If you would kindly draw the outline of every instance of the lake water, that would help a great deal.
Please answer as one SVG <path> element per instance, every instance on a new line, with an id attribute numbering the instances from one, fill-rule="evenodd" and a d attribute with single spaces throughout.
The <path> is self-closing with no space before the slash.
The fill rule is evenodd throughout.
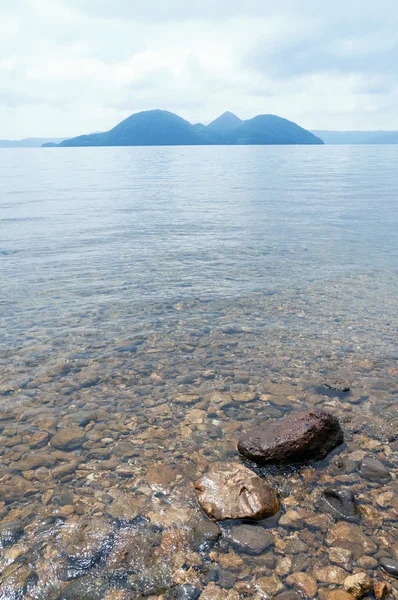
<path id="1" fill-rule="evenodd" d="M 263 598 L 294 586 L 290 574 L 307 570 L 318 584 L 320 598 L 342 581 L 324 572 L 333 564 L 326 541 L 334 520 L 321 527 L 310 521 L 321 513 L 316 499 L 326 485 L 350 486 L 363 506 L 361 528 L 375 546 L 372 556 L 391 556 L 398 510 L 396 498 L 398 401 L 398 146 L 262 147 L 92 148 L 0 151 L 0 513 L 2 525 L 19 520 L 25 528 L 1 550 L 0 600 L 19 598 L 76 598 L 67 591 L 71 580 L 90 592 L 90 599 L 156 598 L 177 584 L 192 583 L 211 598 L 211 580 L 226 591 L 222 598 Z M 240 552 L 229 543 L 229 523 L 210 555 L 192 550 L 191 531 L 202 517 L 193 494 L 193 482 L 215 460 L 239 460 L 235 446 L 241 429 L 280 416 L 294 408 L 324 406 L 339 416 L 346 433 L 346 445 L 317 467 L 267 475 L 282 494 L 283 511 L 296 506 L 304 524 L 299 531 L 291 524 L 263 523 L 276 537 L 275 551 L 257 557 Z M 62 543 L 62 530 L 93 517 L 112 529 L 115 542 L 83 568 L 69 557 Z M 119 540 L 121 527 L 157 549 L 117 578 L 109 574 Z M 353 467 L 366 452 L 384 461 L 393 478 L 387 483 L 368 482 Z M 56 448 L 51 442 L 58 430 L 79 431 L 81 439 Z M 347 384 L 352 390 L 346 395 L 321 387 L 326 382 Z M 365 569 L 373 577 L 386 578 L 370 561 Z M 285 552 L 284 543 L 301 542 L 300 551 Z M 337 564 L 348 576 L 357 565 Z M 120 516 L 121 506 L 130 506 L 129 518 Z M 265 576 L 279 581 L 260 583 Z"/>

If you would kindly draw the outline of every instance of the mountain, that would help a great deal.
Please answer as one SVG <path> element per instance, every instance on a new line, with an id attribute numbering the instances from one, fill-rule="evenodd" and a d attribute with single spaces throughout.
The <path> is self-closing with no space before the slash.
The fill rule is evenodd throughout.
<path id="1" fill-rule="evenodd" d="M 230 132 L 242 125 L 243 121 L 233 113 L 227 111 L 210 123 L 207 127 L 210 130 L 219 133 L 225 133 Z"/>
<path id="2" fill-rule="evenodd" d="M 107 132 L 81 136 L 64 141 L 58 145 L 62 147 L 81 146 L 147 146 L 180 145 L 202 145 L 216 143 L 210 133 L 205 130 L 201 130 L 180 117 L 167 111 L 154 110 L 137 113 L 129 117 Z"/>
<path id="3" fill-rule="evenodd" d="M 313 134 L 294 123 L 286 119 L 273 115 L 260 115 L 246 121 L 243 121 L 241 125 L 228 134 L 227 140 L 229 144 L 244 145 L 269 145 L 276 144 L 280 145 L 293 144 L 323 144 L 322 140 Z"/>
<path id="4" fill-rule="evenodd" d="M 84 135 L 61 142 L 58 146 L 65 147 L 88 146 L 125 146 L 206 145 L 269 144 L 324 144 L 321 140 L 308 131 L 289 121 L 273 115 L 261 115 L 247 121 L 242 121 L 231 113 L 225 113 L 206 127 L 201 124 L 194 125 L 174 114 L 167 111 L 153 110 L 134 114 L 123 121 L 107 132 Z"/>
<path id="5" fill-rule="evenodd" d="M 65 139 L 63 138 L 29 138 L 21 140 L 0 140 L 0 148 L 36 148 L 40 147 L 44 144 L 51 143 L 57 145 Z"/>
<path id="6" fill-rule="evenodd" d="M 349 145 L 354 144 L 394 144 L 398 143 L 398 131 L 339 131 L 319 130 L 315 130 L 311 132 L 322 139 L 327 144 Z"/>

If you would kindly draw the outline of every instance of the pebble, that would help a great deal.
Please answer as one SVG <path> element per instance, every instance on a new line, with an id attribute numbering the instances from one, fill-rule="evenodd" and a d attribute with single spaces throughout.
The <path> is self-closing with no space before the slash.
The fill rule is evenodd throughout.
<path id="1" fill-rule="evenodd" d="M 287 577 L 286 581 L 289 586 L 293 587 L 303 594 L 307 598 L 315 598 L 318 590 L 318 587 L 315 579 L 311 576 L 306 573 L 302 572 L 297 572 Z"/>
<path id="2" fill-rule="evenodd" d="M 327 600 L 355 600 L 355 597 L 351 594 L 345 591 L 341 590 L 334 590 L 330 592 L 329 592 L 327 596 Z"/>
<path id="3" fill-rule="evenodd" d="M 106 585 L 101 579 L 97 579 L 90 576 L 85 576 L 70 583 L 65 587 L 62 590 L 57 597 L 57 600 L 102 600 L 106 589 Z"/>
<path id="4" fill-rule="evenodd" d="M 69 428 L 71 429 L 61 429 L 58 433 L 54 435 L 50 442 L 51 446 L 59 450 L 66 451 L 66 452 L 74 450 L 80 448 L 86 439 L 85 433 L 79 429 Z"/>
<path id="5" fill-rule="evenodd" d="M 359 515 L 359 510 L 353 491 L 348 489 L 337 489 L 326 488 L 321 495 L 320 504 L 321 508 L 336 518 L 345 519 L 352 521 L 358 519 Z"/>
<path id="6" fill-rule="evenodd" d="M 380 600 L 384 600 L 389 594 L 391 589 L 391 585 L 386 582 L 376 581 L 377 582 L 374 582 L 373 591 L 374 597 Z"/>
<path id="7" fill-rule="evenodd" d="M 262 577 L 256 581 L 256 588 L 262 593 L 266 595 L 266 597 L 271 596 L 271 597 L 275 595 L 284 590 L 284 586 L 280 579 L 275 575 L 267 577 Z"/>
<path id="8" fill-rule="evenodd" d="M 374 554 L 378 548 L 373 541 L 366 536 L 361 528 L 357 525 L 356 525 L 342 521 L 332 527 L 326 537 L 326 541 L 329 546 L 335 546 L 351 550 L 357 559 L 365 554 Z"/>
<path id="9" fill-rule="evenodd" d="M 98 562 L 103 555 L 108 552 L 114 535 L 112 527 L 103 518 L 96 518 L 86 519 L 72 518 L 66 522 L 61 530 L 58 546 L 61 553 L 66 557 L 73 567 L 80 569 L 88 569 Z"/>
<path id="10" fill-rule="evenodd" d="M 387 573 L 392 576 L 396 578 L 398 578 L 398 561 L 388 558 L 384 558 L 384 557 L 380 559 L 379 563 L 382 569 Z"/>
<path id="11" fill-rule="evenodd" d="M 359 471 L 362 476 L 372 481 L 383 482 L 390 480 L 391 476 L 389 472 L 385 466 L 380 460 L 370 457 L 366 457 L 359 463 Z"/>
<path id="12" fill-rule="evenodd" d="M 278 600 L 302 600 L 302 596 L 296 592 L 291 592 L 287 591 L 289 592 L 284 592 L 276 597 L 277 599 Z"/>
<path id="13" fill-rule="evenodd" d="M 194 542 L 196 547 L 201 548 L 204 546 L 209 547 L 218 540 L 221 535 L 221 530 L 219 526 L 215 523 L 211 521 L 202 521 L 196 525 L 194 532 Z"/>
<path id="14" fill-rule="evenodd" d="M 345 580 L 347 576 L 347 572 L 340 567 L 336 566 L 326 566 L 328 567 L 317 568 L 313 571 L 316 578 L 319 582 L 330 584 L 342 584 Z"/>
<path id="15" fill-rule="evenodd" d="M 353 553 L 349 550 L 342 548 L 334 547 L 329 550 L 328 556 L 329 554 L 329 559 L 332 563 L 340 565 L 349 571 L 352 567 L 353 561 Z M 377 561 L 375 561 L 375 562 L 377 566 Z"/>
<path id="16" fill-rule="evenodd" d="M 194 586 L 190 584 L 183 584 L 175 587 L 173 591 L 173 600 L 197 600 L 201 593 L 199 589 Z"/>
<path id="17" fill-rule="evenodd" d="M 343 585 L 345 590 L 350 593 L 356 598 L 360 598 L 372 589 L 372 580 L 367 574 L 362 572 L 363 573 L 358 573 L 348 576 L 344 581 Z"/>
<path id="18" fill-rule="evenodd" d="M 264 552 L 265 549 L 274 544 L 274 538 L 272 534 L 266 531 L 263 527 L 252 525 L 240 525 L 232 528 L 231 531 L 231 541 L 234 547 L 235 547 L 242 552 L 255 555 Z"/>

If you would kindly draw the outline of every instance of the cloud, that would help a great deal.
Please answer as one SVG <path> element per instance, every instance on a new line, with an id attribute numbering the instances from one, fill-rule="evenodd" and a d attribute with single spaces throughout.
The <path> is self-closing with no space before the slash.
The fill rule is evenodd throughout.
<path id="1" fill-rule="evenodd" d="M 376 4 L 367 0 L 329 3 L 325 0 L 284 0 L 265 2 L 261 0 L 191 0 L 147 0 L 143 3 L 121 0 L 15 0 L 0 4 L 0 138 L 35 136 L 67 136 L 110 128 L 133 112 L 144 109 L 163 108 L 177 112 L 193 122 L 207 122 L 225 110 L 232 110 L 245 119 L 260 113 L 277 113 L 309 128 L 398 129 L 398 114 L 395 108 L 398 100 L 398 46 L 396 35 L 398 24 L 398 6 L 395 0 L 381 0 Z"/>

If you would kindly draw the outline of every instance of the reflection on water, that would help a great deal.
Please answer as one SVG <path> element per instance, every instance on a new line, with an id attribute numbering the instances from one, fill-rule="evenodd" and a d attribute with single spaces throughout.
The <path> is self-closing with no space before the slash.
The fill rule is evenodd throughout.
<path id="1" fill-rule="evenodd" d="M 214 584 L 225 590 L 226 598 L 264 598 L 298 586 L 295 573 L 308 572 L 322 598 L 356 568 L 384 580 L 377 558 L 392 555 L 397 517 L 396 485 L 398 272 L 397 147 L 211 147 L 195 148 L 8 150 L 0 153 L 0 442 L 0 570 L 0 600 L 19 598 L 145 598 L 188 583 L 215 599 Z M 273 534 L 273 548 L 257 556 L 239 552 L 230 541 L 230 523 L 222 524 L 223 534 L 212 549 L 198 553 L 192 531 L 203 517 L 193 495 L 193 483 L 213 460 L 239 460 L 235 445 L 242 429 L 278 417 L 299 407 L 321 405 L 340 417 L 347 443 L 321 464 L 291 471 L 265 473 L 282 494 L 283 516 L 260 524 Z M 366 537 L 360 554 L 348 544 L 345 555 L 334 551 L 330 536 L 335 520 L 321 511 L 318 498 L 325 487 L 352 488 L 362 509 L 360 526 Z M 356 469 L 366 453 L 383 460 L 393 478 L 387 483 L 368 481 Z M 321 384 L 339 381 L 352 388 L 349 393 L 335 394 Z"/>

